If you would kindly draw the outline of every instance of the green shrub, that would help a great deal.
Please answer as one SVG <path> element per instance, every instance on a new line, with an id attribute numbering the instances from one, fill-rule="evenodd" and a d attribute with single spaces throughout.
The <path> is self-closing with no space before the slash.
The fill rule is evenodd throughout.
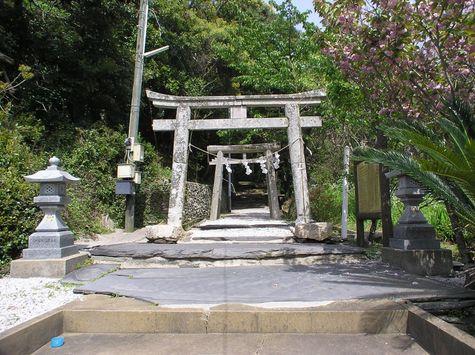
<path id="1" fill-rule="evenodd" d="M 145 152 L 144 161 L 141 165 L 142 175 L 142 183 L 138 189 L 136 197 L 135 216 L 135 222 L 136 226 L 142 226 L 164 222 L 166 220 L 170 185 L 171 169 L 163 167 L 153 145 L 148 143 L 143 143 Z"/>
<path id="2" fill-rule="evenodd" d="M 124 156 L 124 148 L 123 143 L 126 138 L 125 134 L 102 125 L 87 130 L 77 129 L 76 141 L 72 150 L 64 153 L 64 167 L 74 175 L 83 179 L 71 191 L 71 203 L 65 217 L 71 228 L 78 234 L 90 234 L 107 232 L 107 227 L 102 223 L 106 215 L 111 219 L 116 227 L 123 227 L 125 204 L 125 197 L 115 195 L 115 185 L 117 164 L 123 162 Z M 160 205 L 165 199 L 168 203 L 168 195 L 164 196 L 166 183 L 170 174 L 169 170 L 162 168 L 156 152 L 151 144 L 147 142 L 143 143 L 145 151 L 145 161 L 137 166 L 142 172 L 142 184 L 137 187 L 136 204 L 135 212 L 136 216 L 135 225 L 141 227 L 148 224 L 161 222 L 164 218 L 163 209 Z"/>
<path id="3" fill-rule="evenodd" d="M 74 143 L 70 146 L 57 151 L 57 155 L 63 161 L 63 168 L 75 176 L 81 178 L 80 182 L 69 189 L 69 194 L 71 198 L 71 202 L 65 214 L 65 219 L 72 230 L 77 234 L 89 234 L 106 232 L 107 228 L 102 223 L 103 216 L 108 216 L 119 225 L 122 221 L 124 206 L 123 198 L 115 195 L 115 178 L 117 165 L 123 158 L 124 151 L 123 144 L 126 135 L 103 125 L 99 125 L 89 129 L 76 129 Z"/>
<path id="4" fill-rule="evenodd" d="M 0 229 L 0 265 L 18 256 L 23 248 L 27 245 L 28 237 L 39 222 L 41 214 L 32 202 L 37 191 L 35 187 L 24 180 L 23 176 L 31 173 L 38 169 L 44 159 L 44 155 L 32 149 L 41 135 L 42 130 L 41 126 L 33 125 L 30 116 L 13 118 L 8 109 L 4 111 L 0 110 Z M 30 125 L 27 130 L 26 123 Z"/>

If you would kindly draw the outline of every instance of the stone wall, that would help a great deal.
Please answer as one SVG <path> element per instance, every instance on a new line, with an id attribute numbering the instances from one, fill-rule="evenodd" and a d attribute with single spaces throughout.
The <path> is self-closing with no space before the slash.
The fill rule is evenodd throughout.
<path id="1" fill-rule="evenodd" d="M 170 182 L 162 182 L 155 184 L 151 184 L 148 186 L 142 186 L 136 197 L 136 213 L 135 218 L 137 227 L 141 227 L 155 224 L 166 223 L 168 209 L 170 186 Z M 201 220 L 209 217 L 212 192 L 211 186 L 194 182 L 187 182 L 186 187 L 186 194 L 184 212 L 184 227 L 190 226 L 195 223 Z"/>
<path id="2" fill-rule="evenodd" d="M 212 194 L 212 190 L 211 186 L 203 184 L 192 182 L 187 182 L 186 187 L 186 191 L 184 213 L 184 219 L 183 223 L 184 227 L 189 226 L 203 219 L 209 218 Z"/>

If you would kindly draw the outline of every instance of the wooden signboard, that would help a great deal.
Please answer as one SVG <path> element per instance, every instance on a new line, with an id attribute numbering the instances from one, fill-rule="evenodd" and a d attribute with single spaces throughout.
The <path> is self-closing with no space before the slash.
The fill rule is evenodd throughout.
<path id="1" fill-rule="evenodd" d="M 381 219 L 383 232 L 383 246 L 389 246 L 389 239 L 392 235 L 392 226 L 390 202 L 389 182 L 385 175 L 386 170 L 383 165 L 363 162 L 355 162 L 354 170 L 355 182 L 356 208 L 357 238 L 358 245 L 363 246 L 366 244 L 364 233 L 364 221 Z"/>

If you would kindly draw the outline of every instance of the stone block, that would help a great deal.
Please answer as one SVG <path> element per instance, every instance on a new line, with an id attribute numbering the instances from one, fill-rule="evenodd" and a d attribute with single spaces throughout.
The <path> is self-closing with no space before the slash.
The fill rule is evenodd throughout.
<path id="1" fill-rule="evenodd" d="M 58 336 L 63 333 L 63 314 L 62 310 L 58 308 L 41 315 L 0 333 L 0 354 L 16 355 L 29 354 L 34 353 L 45 344 L 49 342 L 52 337 Z"/>
<path id="2" fill-rule="evenodd" d="M 147 227 L 145 232 L 145 236 L 149 242 L 153 243 L 162 244 L 173 244 L 177 242 L 184 234 L 183 228 L 177 226 L 171 225 L 153 225 Z"/>
<path id="3" fill-rule="evenodd" d="M 57 259 L 62 258 L 76 254 L 78 251 L 78 247 L 74 245 L 58 248 L 40 248 L 36 249 L 32 248 L 24 249 L 23 252 L 23 259 L 29 259 L 33 260 L 34 259 L 38 260 L 45 259 L 43 260 L 50 259 Z"/>
<path id="4" fill-rule="evenodd" d="M 433 250 L 440 249 L 440 242 L 435 239 L 406 239 L 390 238 L 390 247 L 392 248 L 404 250 Z"/>
<path id="5" fill-rule="evenodd" d="M 77 266 L 90 257 L 84 253 L 78 253 L 63 258 L 41 259 L 19 259 L 12 261 L 10 268 L 10 276 L 15 278 L 43 277 L 60 278 L 75 270 Z"/>
<path id="6" fill-rule="evenodd" d="M 325 222 L 313 222 L 309 223 L 296 224 L 294 232 L 295 236 L 300 239 L 309 239 L 313 240 L 322 241 L 327 239 L 331 237 L 332 233 L 332 224 Z"/>
<path id="7" fill-rule="evenodd" d="M 393 266 L 399 267 L 409 273 L 427 276 L 439 275 L 448 276 L 452 271 L 453 266 L 452 261 L 452 255 L 451 251 L 446 249 L 420 250 L 404 250 L 389 248 L 385 247 L 382 251 L 382 261 Z"/>

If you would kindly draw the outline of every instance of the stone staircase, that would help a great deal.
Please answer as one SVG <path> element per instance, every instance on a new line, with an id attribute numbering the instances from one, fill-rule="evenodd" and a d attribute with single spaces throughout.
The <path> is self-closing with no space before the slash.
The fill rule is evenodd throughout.
<path id="1" fill-rule="evenodd" d="M 233 211 L 230 215 L 226 216 L 219 220 L 213 221 L 206 220 L 188 232 L 186 238 L 180 243 L 265 243 L 293 243 L 294 234 L 292 232 L 291 227 L 287 222 L 280 220 L 269 220 L 269 213 L 267 208 L 256 208 L 252 209 L 242 209 Z"/>
<path id="2" fill-rule="evenodd" d="M 312 265 L 324 263 L 341 263 L 356 262 L 364 258 L 363 249 L 346 244 L 304 243 L 296 243 L 293 239 L 292 226 L 283 220 L 270 220 L 268 208 L 255 208 L 238 210 L 215 221 L 205 221 L 189 231 L 184 239 L 177 244 L 156 244 L 143 242 L 121 243 L 105 245 L 98 245 L 88 249 L 91 255 L 96 263 L 117 263 L 123 268 L 203 267 L 219 267 L 263 265 Z"/>

